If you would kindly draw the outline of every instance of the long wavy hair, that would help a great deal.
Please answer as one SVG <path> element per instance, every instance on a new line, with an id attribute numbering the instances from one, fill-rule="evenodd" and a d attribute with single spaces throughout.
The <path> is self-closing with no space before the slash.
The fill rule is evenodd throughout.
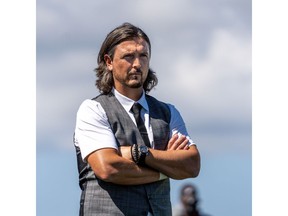
<path id="1" fill-rule="evenodd" d="M 151 56 L 151 45 L 150 41 L 148 37 L 144 32 L 144 31 L 137 27 L 129 23 L 124 23 L 117 27 L 109 33 L 103 43 L 99 52 L 97 60 L 98 66 L 95 70 L 97 79 L 95 85 L 99 89 L 100 93 L 109 94 L 112 89 L 114 82 L 112 73 L 108 69 L 105 62 L 104 57 L 107 53 L 111 59 L 113 59 L 115 48 L 117 45 L 124 41 L 130 40 L 136 37 L 145 39 L 144 40 L 148 43 L 149 47 L 149 52 Z M 156 74 L 151 68 L 149 68 L 147 77 L 143 85 L 143 88 L 146 94 L 154 87 L 157 85 L 158 81 Z"/>

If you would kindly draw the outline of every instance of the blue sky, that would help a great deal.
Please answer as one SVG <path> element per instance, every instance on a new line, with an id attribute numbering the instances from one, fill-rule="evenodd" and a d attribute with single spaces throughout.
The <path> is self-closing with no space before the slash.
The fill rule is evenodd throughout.
<path id="1" fill-rule="evenodd" d="M 1 170 L 0 188 L 2 201 L 1 212 L 11 215 L 36 215 L 36 206 L 38 215 L 77 215 L 79 192 L 71 134 L 73 132 L 75 113 L 81 101 L 95 95 L 94 78 L 91 68 L 95 67 L 95 60 L 100 44 L 108 31 L 123 21 L 132 20 L 146 31 L 152 40 L 153 52 L 153 66 L 161 80 L 157 89 L 153 94 L 173 103 L 180 109 L 187 122 L 189 132 L 200 148 L 202 157 L 202 169 L 199 177 L 190 181 L 198 184 L 201 201 L 200 205 L 204 212 L 214 215 L 251 215 L 251 55 L 253 60 L 252 70 L 253 126 L 252 146 L 253 152 L 253 216 L 287 215 L 287 152 L 285 148 L 287 136 L 288 109 L 287 98 L 287 80 L 285 75 L 288 70 L 287 65 L 288 33 L 285 29 L 288 11 L 281 1 L 253 1 L 253 56 L 251 53 L 251 1 L 180 1 L 144 1 L 93 1 L 42 1 L 37 1 L 37 20 L 35 1 L 2 1 L 0 7 L 1 38 L 0 43 L 1 62 L 0 85 L 1 110 L 0 115 L 1 140 L 2 154 L 0 158 Z M 172 203 L 176 202 L 179 187 L 183 181 L 173 181 L 171 187 Z M 183 90 L 192 100 L 183 100 Z M 37 26 L 37 51 L 36 48 L 36 30 Z M 173 79 L 177 71 L 178 79 Z"/>
<path id="2" fill-rule="evenodd" d="M 165 0 L 153 1 L 118 1 L 114 0 L 102 1 L 73 1 L 37 0 L 37 77 L 37 161 L 37 215 L 45 216 L 56 215 L 78 215 L 79 192 L 75 155 L 72 140 L 77 109 L 84 99 L 96 96 L 98 92 L 94 85 L 95 77 L 93 70 L 96 66 L 96 58 L 102 42 L 109 31 L 120 24 L 127 21 L 139 26 L 149 35 L 152 45 L 152 54 L 151 67 L 158 73 L 159 85 L 150 94 L 164 101 L 174 104 L 181 112 L 191 137 L 198 145 L 202 158 L 202 168 L 199 178 L 182 181 L 171 181 L 171 197 L 173 207 L 178 201 L 179 189 L 184 182 L 191 181 L 198 186 L 201 201 L 200 206 L 203 211 L 215 216 L 250 216 L 252 209 L 252 106 L 252 27 L 251 0 L 221 1 L 170 1 Z"/>

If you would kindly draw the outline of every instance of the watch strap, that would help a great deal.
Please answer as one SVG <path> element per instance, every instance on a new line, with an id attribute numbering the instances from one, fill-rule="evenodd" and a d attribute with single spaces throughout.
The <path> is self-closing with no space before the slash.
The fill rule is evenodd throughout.
<path id="1" fill-rule="evenodd" d="M 139 159 L 137 164 L 141 166 L 145 166 L 145 159 L 147 154 L 140 151 L 140 147 L 139 150 Z"/>

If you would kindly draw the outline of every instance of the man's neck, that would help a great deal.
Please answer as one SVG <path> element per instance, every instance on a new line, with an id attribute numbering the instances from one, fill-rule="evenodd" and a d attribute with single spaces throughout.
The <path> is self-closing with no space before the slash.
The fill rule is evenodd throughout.
<path id="1" fill-rule="evenodd" d="M 115 88 L 119 93 L 135 101 L 138 101 L 141 97 L 143 93 L 143 88 L 123 88 L 117 89 Z"/>

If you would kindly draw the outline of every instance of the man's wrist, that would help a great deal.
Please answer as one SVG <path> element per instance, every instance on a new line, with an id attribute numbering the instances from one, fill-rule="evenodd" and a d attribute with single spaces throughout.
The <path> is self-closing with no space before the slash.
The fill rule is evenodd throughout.
<path id="1" fill-rule="evenodd" d="M 146 157 L 149 153 L 149 148 L 145 145 L 139 145 L 138 148 L 139 159 L 138 162 L 139 165 L 143 166 L 147 165 L 145 163 L 145 159 Z"/>
<path id="2" fill-rule="evenodd" d="M 131 155 L 132 159 L 136 164 L 141 166 L 145 166 L 145 159 L 148 154 L 149 154 L 149 148 L 147 146 L 143 145 L 133 144 L 131 147 Z"/>

